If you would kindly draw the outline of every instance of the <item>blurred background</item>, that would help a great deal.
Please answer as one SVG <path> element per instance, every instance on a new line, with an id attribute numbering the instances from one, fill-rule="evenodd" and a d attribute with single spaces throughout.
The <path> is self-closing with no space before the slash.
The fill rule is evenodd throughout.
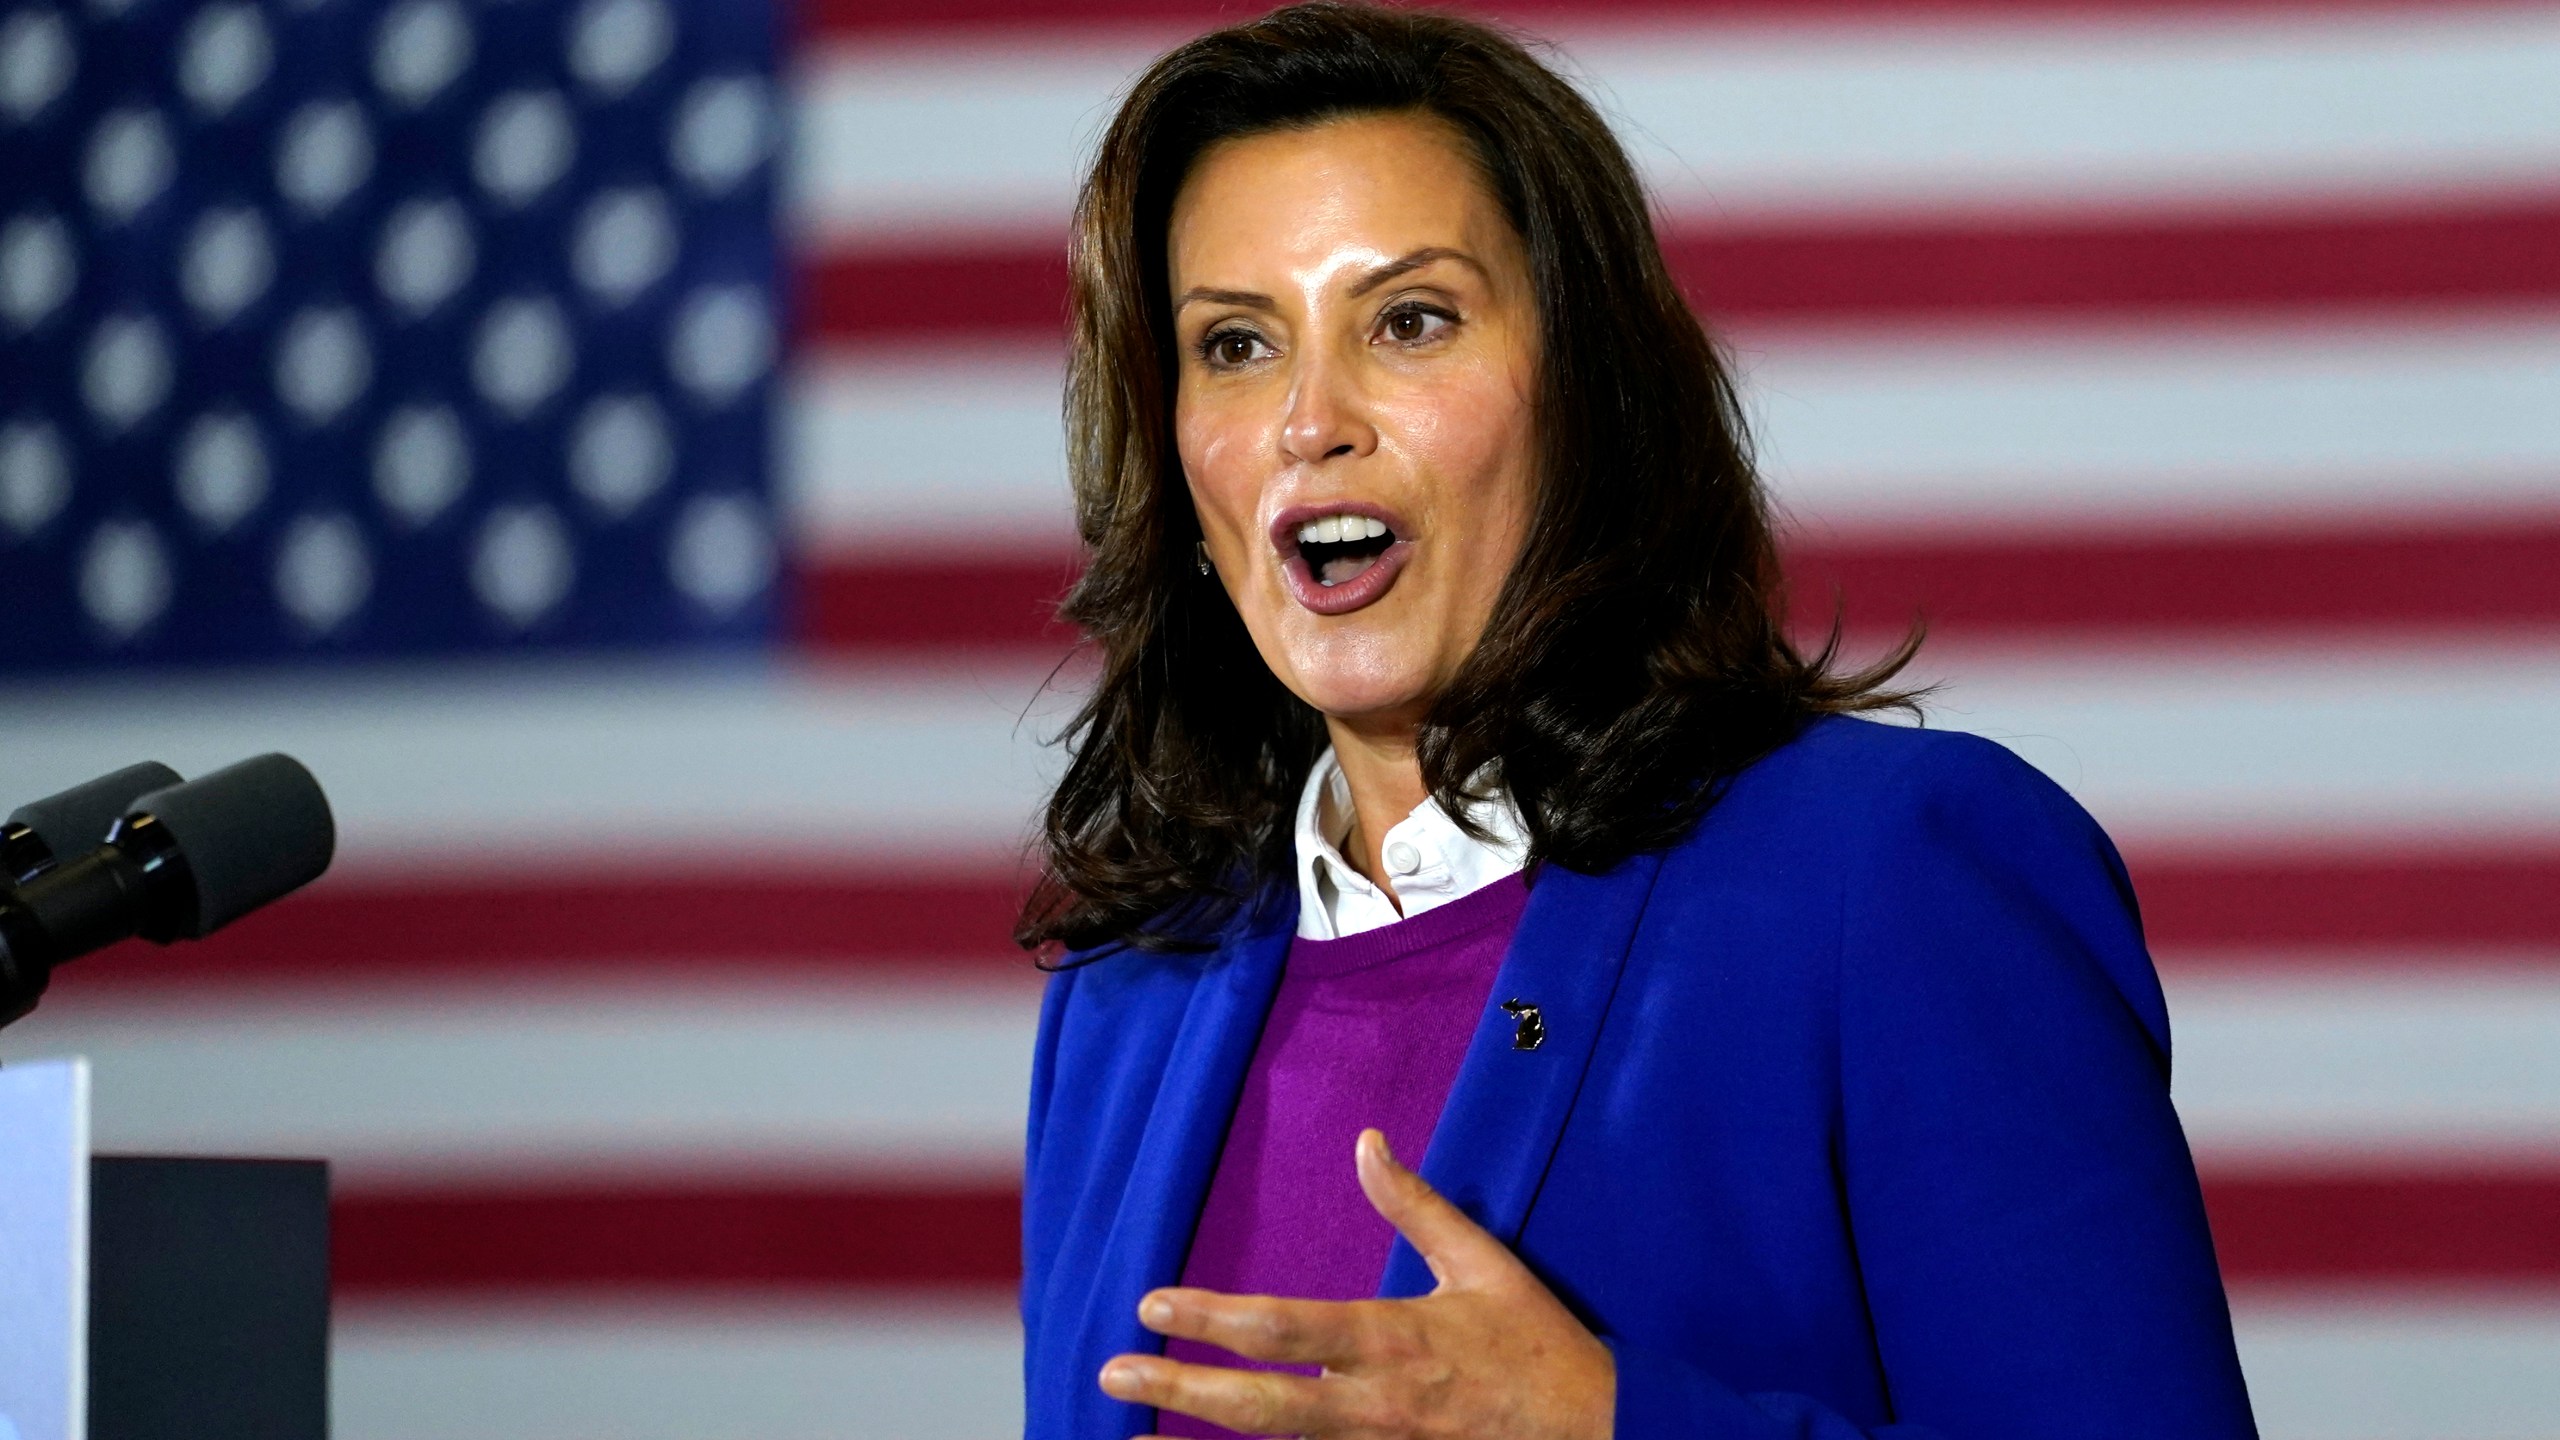
<path id="1" fill-rule="evenodd" d="M 1079 159 L 1136 66 L 1244 6 L 1159 0 L 0 0 L 0 806 L 148 757 L 193 773 L 269 748 L 307 760 L 339 807 L 341 863 L 317 888 L 196 948 L 129 947 L 70 966 L 0 1057 L 93 1056 L 102 1149 L 324 1155 L 336 1164 L 336 1430 L 346 1440 L 999 1435 L 1017 1425 L 1014 1196 L 1036 977 L 1005 941 L 1025 833 L 1077 675 L 1045 610 L 1073 570 L 1057 418 L 1064 220 Z M 1514 0 L 1489 12 L 1551 38 L 1642 160 L 1677 267 L 1745 372 L 1807 627 L 1840 608 L 1862 650 L 1926 612 L 1932 721 L 2008 742 L 2082 798 L 2127 850 L 2175 1013 L 2178 1102 L 2198 1154 L 2263 1427 L 2284 1440 L 2560 1437 L 2560 7 L 2345 0 Z"/>

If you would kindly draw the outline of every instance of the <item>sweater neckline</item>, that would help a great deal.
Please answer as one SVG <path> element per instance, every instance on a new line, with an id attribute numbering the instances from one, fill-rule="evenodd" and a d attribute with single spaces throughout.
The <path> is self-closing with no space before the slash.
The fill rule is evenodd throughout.
<path id="1" fill-rule="evenodd" d="M 1524 873 L 1513 873 L 1445 904 L 1375 929 L 1336 939 L 1295 938 L 1286 963 L 1290 971 L 1330 977 L 1390 963 L 1427 950 L 1437 949 L 1494 928 L 1515 926 L 1526 905 L 1528 894 Z"/>

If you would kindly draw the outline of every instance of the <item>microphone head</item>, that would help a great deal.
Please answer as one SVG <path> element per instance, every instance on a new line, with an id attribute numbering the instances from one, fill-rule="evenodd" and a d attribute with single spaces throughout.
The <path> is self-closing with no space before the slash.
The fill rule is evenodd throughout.
<path id="1" fill-rule="evenodd" d="M 55 863 L 73 860 L 103 845 L 112 826 L 140 796 L 182 783 L 182 776 L 162 763 L 144 761 L 17 808 L 8 818 L 9 825 L 30 831 L 47 853 L 40 860 Z M 23 874 L 11 878 L 32 878 Z"/>
<path id="2" fill-rule="evenodd" d="M 131 817 L 147 814 L 160 823 L 183 857 L 196 885 L 195 923 L 183 935 L 195 939 L 310 882 L 326 870 L 334 854 L 335 825 L 325 794 L 307 769 L 289 756 L 270 753 L 134 799 L 125 813 Z"/>

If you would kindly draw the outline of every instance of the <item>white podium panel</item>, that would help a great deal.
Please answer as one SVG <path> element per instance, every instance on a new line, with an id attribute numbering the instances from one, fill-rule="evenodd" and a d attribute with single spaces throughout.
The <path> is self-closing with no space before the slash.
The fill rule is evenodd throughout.
<path id="1" fill-rule="evenodd" d="M 0 1338 L 0 1440 L 85 1440 L 89 1179 L 90 1175 L 89 1074 L 86 1060 L 71 1059 L 0 1067 Z"/>

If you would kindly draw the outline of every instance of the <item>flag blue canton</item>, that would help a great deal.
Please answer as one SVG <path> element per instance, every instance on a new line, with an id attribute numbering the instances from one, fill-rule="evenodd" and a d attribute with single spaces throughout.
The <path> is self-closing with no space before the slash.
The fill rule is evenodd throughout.
<path id="1" fill-rule="evenodd" d="M 524 648 L 758 644 L 774 632 L 779 551 L 769 475 L 781 290 L 773 159 L 779 135 L 775 18 L 762 0 L 42 0 L 0 0 L 0 667 L 25 671 L 337 654 L 402 655 Z"/>

